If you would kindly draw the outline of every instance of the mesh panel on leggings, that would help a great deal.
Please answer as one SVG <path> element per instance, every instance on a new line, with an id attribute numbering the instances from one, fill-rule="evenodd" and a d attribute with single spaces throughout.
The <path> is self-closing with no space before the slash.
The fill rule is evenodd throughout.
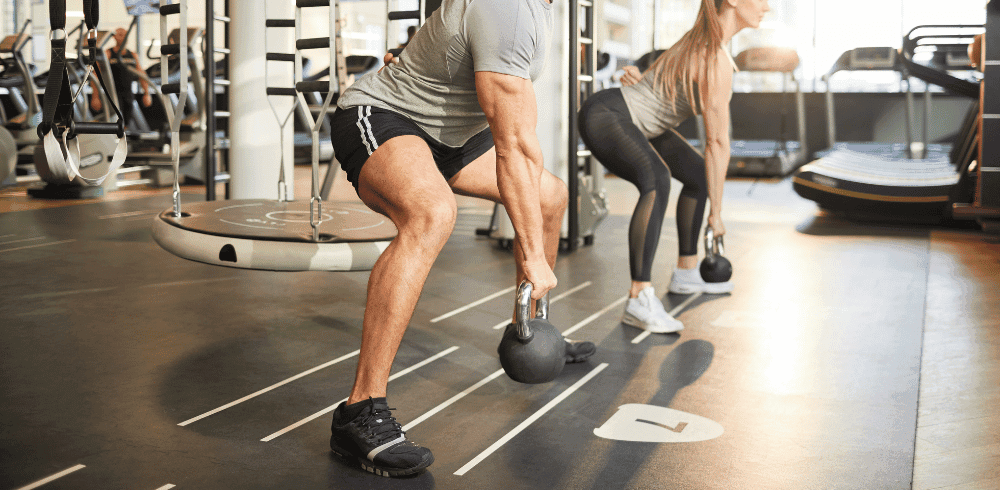
<path id="1" fill-rule="evenodd" d="M 671 174 L 684 185 L 678 205 L 677 219 L 680 256 L 697 254 L 697 244 L 707 196 L 705 181 L 704 159 L 678 134 L 671 130 L 650 142 L 632 122 L 628 109 L 617 88 L 599 92 L 586 101 L 579 114 L 581 137 L 601 164 L 617 176 L 634 184 L 641 193 L 630 223 L 629 240 L 631 276 L 634 281 L 649 281 L 654 258 L 670 193 Z"/>

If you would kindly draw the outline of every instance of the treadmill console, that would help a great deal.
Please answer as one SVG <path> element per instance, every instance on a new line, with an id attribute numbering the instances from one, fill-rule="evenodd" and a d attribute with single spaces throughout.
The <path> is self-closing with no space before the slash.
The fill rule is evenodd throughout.
<path id="1" fill-rule="evenodd" d="M 848 70 L 893 70 L 896 64 L 897 49 L 890 47 L 862 47 L 851 50 L 849 56 Z"/>

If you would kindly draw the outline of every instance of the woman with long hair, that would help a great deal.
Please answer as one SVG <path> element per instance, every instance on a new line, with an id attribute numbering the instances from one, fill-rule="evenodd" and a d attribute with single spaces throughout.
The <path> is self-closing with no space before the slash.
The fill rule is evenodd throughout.
<path id="1" fill-rule="evenodd" d="M 588 98 L 578 114 L 581 136 L 593 154 L 609 171 L 635 185 L 641 193 L 630 223 L 629 236 L 631 287 L 622 322 L 657 333 L 677 332 L 684 326 L 666 312 L 651 283 L 651 271 L 670 192 L 671 177 L 678 179 L 683 185 L 677 205 L 678 260 L 669 287 L 670 292 L 685 294 L 699 292 L 718 294 L 732 291 L 733 283 L 705 283 L 698 272 L 698 244 L 706 203 L 710 203 L 708 224 L 717 237 L 726 233 L 721 218 L 723 186 L 730 158 L 729 109 L 735 63 L 724 47 L 738 31 L 748 27 L 757 28 L 769 8 L 768 0 L 702 0 L 695 24 L 679 41 L 662 53 L 639 78 L 637 70 L 626 74 L 623 87 L 604 90 Z M 704 157 L 673 129 L 695 113 L 704 116 L 706 136 Z M 635 83 L 628 86 L 629 76 Z"/>

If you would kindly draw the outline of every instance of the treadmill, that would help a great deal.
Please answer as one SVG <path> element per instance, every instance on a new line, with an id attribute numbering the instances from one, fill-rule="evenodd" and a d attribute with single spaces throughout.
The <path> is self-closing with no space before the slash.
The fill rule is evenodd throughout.
<path id="1" fill-rule="evenodd" d="M 824 156 L 800 168 L 793 176 L 793 188 L 800 196 L 817 202 L 821 208 L 859 218 L 876 218 L 916 222 L 937 222 L 951 217 L 951 203 L 969 202 L 974 185 L 970 167 L 978 158 L 978 82 L 953 76 L 952 71 L 971 71 L 966 50 L 975 35 L 984 32 L 983 25 L 926 25 L 915 27 L 904 37 L 902 49 L 898 52 L 893 48 L 858 48 L 845 52 L 824 77 L 827 87 L 828 136 L 831 148 Z M 890 70 L 900 72 L 907 83 L 906 125 L 907 141 L 906 145 L 885 143 L 836 143 L 835 138 L 832 94 L 829 89 L 829 79 L 834 73 L 844 70 Z M 914 103 L 908 77 L 914 77 L 941 87 L 949 93 L 975 99 L 952 145 L 927 145 L 910 141 L 910 123 Z M 930 90 L 925 92 L 925 119 L 930 107 Z M 930 61 L 918 62 L 914 59 L 917 54 L 930 57 Z M 923 142 L 927 141 L 927 125 L 925 121 Z"/>

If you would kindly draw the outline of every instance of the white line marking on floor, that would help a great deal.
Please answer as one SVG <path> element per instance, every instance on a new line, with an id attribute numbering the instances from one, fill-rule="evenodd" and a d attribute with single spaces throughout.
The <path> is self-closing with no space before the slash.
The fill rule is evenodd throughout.
<path id="1" fill-rule="evenodd" d="M 21 250 L 25 249 L 41 247 L 68 243 L 75 242 L 75 239 L 66 240 L 46 243 L 43 244 L 31 245 L 20 247 L 2 250 L 0 250 L 0 253 Z"/>
<path id="2" fill-rule="evenodd" d="M 263 442 L 268 442 L 292 430 L 332 411 L 341 403 L 346 402 L 347 397 L 330 406 L 291 425 L 260 440 Z M 453 352 L 459 348 L 458 346 L 453 346 L 423 361 L 390 376 L 387 381 L 392 381 L 440 358 Z"/>
<path id="3" fill-rule="evenodd" d="M 167 484 L 155 489 L 158 490 L 167 490 L 171 489 L 175 487 L 175 485 L 171 484 Z"/>
<path id="4" fill-rule="evenodd" d="M 27 299 L 48 298 L 65 296 L 78 294 L 95 293 L 111 291 L 116 289 L 116 287 L 109 287 L 107 288 L 97 288 L 76 290 L 56 292 L 39 293 L 21 296 L 22 299 Z"/>
<path id="5" fill-rule="evenodd" d="M 265 388 L 215 409 L 192 418 L 178 424 L 180 426 L 185 426 L 246 401 L 279 387 L 318 371 L 346 360 L 359 354 L 359 349 L 352 352 L 298 374 Z"/>
<path id="6" fill-rule="evenodd" d="M 16 234 L 9 234 L 5 235 L 0 235 L 0 238 L 6 238 L 16 236 Z"/>
<path id="7" fill-rule="evenodd" d="M 159 214 L 151 214 L 147 215 L 143 215 L 129 218 L 125 220 L 125 222 L 144 221 L 149 221 L 151 217 L 152 218 L 157 218 Z"/>
<path id="8" fill-rule="evenodd" d="M 511 439 L 555 406 L 581 387 L 591 379 L 605 369 L 609 363 L 602 363 L 596 367 L 586 375 L 544 406 L 539 410 L 512 430 L 453 474 L 458 476 L 462 476 Z"/>
<path id="9" fill-rule="evenodd" d="M 587 318 L 566 330 L 562 332 L 564 337 L 572 333 L 616 307 L 623 303 L 628 299 L 628 295 L 625 295 L 596 313 Z"/>
<path id="10" fill-rule="evenodd" d="M 412 421 L 402 427 L 405 432 L 434 415 L 472 392 L 488 383 L 503 374 L 504 370 L 500 369 L 439 405 Z"/>
<path id="11" fill-rule="evenodd" d="M 79 470 L 85 468 L 85 465 L 80 464 L 57 473 L 43 479 L 37 481 L 26 486 L 21 487 L 16 490 L 30 490 L 36 488 L 74 472 Z"/>
<path id="12" fill-rule="evenodd" d="M 680 312 L 703 294 L 704 293 L 699 292 L 692 295 L 668 313 L 671 317 L 675 317 Z M 632 344 L 638 344 L 652 333 L 646 329 L 632 340 Z"/>
<path id="13" fill-rule="evenodd" d="M 511 287 L 498 292 L 476 301 L 472 303 L 430 320 L 431 323 L 435 323 L 439 321 L 450 317 L 454 315 L 475 307 L 486 302 L 496 298 L 502 295 L 507 294 L 515 290 L 517 286 L 511 286 Z"/>
<path id="14" fill-rule="evenodd" d="M 158 214 L 163 210 L 142 210 L 138 211 L 126 212 L 108 215 L 100 216 L 99 219 L 109 219 L 134 216 L 148 214 Z"/>
<path id="15" fill-rule="evenodd" d="M 28 241 L 41 240 L 46 238 L 48 237 L 43 236 L 39 236 L 41 237 L 38 237 L 23 239 L 16 240 L 4 242 L 0 242 L 0 245 L 4 245 L 14 243 L 24 242 Z"/>
<path id="16" fill-rule="evenodd" d="M 149 284 L 141 286 L 139 286 L 145 288 L 158 287 L 181 286 L 207 283 L 229 281 L 238 279 L 234 277 L 228 278 L 202 279 L 196 280 L 178 281 L 170 282 Z"/>
<path id="17" fill-rule="evenodd" d="M 591 285 L 592 283 L 591 281 L 587 281 L 567 291 L 562 293 L 549 301 L 550 305 L 582 289 Z M 510 323 L 508 320 L 505 320 L 492 327 L 494 330 L 498 330 L 504 327 Z"/>

